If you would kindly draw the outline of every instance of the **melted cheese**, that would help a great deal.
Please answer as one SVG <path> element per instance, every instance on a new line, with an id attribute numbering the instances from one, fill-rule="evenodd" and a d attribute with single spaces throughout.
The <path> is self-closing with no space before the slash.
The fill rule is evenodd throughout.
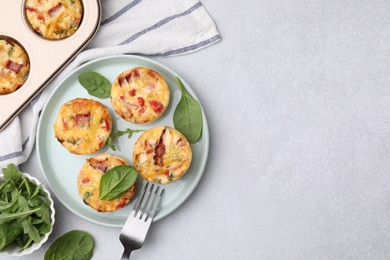
<path id="1" fill-rule="evenodd" d="M 66 103 L 61 107 L 54 125 L 55 135 L 62 145 L 72 153 L 77 154 L 91 154 L 97 151 L 104 146 L 111 132 L 112 122 L 108 109 L 102 103 L 89 99 L 77 98 Z"/>
<path id="2" fill-rule="evenodd" d="M 99 200 L 99 192 L 101 176 L 109 169 L 119 165 L 128 165 L 128 163 L 123 159 L 117 156 L 106 154 L 102 154 L 86 160 L 79 173 L 77 181 L 78 191 L 85 204 L 96 210 L 100 212 L 109 212 L 117 210 L 123 207 L 130 202 L 133 197 L 135 193 L 135 184 L 125 193 L 121 196 L 110 201 L 104 200 Z"/>
<path id="3" fill-rule="evenodd" d="M 189 167 L 192 159 L 192 153 L 190 145 L 186 138 L 179 132 L 175 129 L 170 127 L 165 126 L 152 128 L 143 133 L 136 142 L 134 146 L 132 158 L 134 166 L 140 175 L 146 180 L 161 184 L 166 184 L 178 180 L 185 174 Z M 158 150 L 162 143 L 163 145 L 163 154 L 161 155 L 162 163 L 158 159 Z"/>
<path id="4" fill-rule="evenodd" d="M 27 54 L 23 48 L 15 42 L 10 40 L 0 39 L 0 94 L 7 94 L 13 92 L 23 85 L 27 78 L 29 73 L 30 68 L 29 61 Z"/>
<path id="5" fill-rule="evenodd" d="M 47 39 L 63 39 L 75 33 L 80 25 L 83 13 L 83 7 L 80 0 L 26 0 L 25 9 L 27 19 L 33 29 Z"/>
<path id="6" fill-rule="evenodd" d="M 127 121 L 134 123 L 147 123 L 155 120 L 163 114 L 167 107 L 169 102 L 170 94 L 168 86 L 164 78 L 155 71 L 148 68 L 138 67 L 123 72 L 117 77 L 113 84 L 111 94 L 111 102 L 117 114 Z"/>

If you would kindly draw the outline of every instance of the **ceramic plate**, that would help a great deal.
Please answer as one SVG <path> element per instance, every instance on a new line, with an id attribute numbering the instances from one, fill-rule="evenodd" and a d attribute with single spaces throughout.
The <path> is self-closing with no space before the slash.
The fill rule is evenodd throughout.
<path id="1" fill-rule="evenodd" d="M 47 182 L 61 203 L 74 213 L 85 219 L 98 224 L 114 227 L 122 227 L 126 220 L 142 187 L 142 177 L 138 176 L 137 181 L 137 190 L 133 201 L 123 208 L 117 211 L 109 213 L 99 213 L 84 204 L 77 191 L 77 175 L 86 159 L 101 153 L 107 153 L 121 156 L 131 164 L 133 145 L 141 133 L 136 133 L 129 140 L 126 135 L 119 138 L 119 145 L 117 142 L 117 152 L 106 146 L 95 154 L 91 155 L 75 155 L 70 153 L 56 140 L 53 127 L 59 108 L 66 102 L 78 97 L 94 99 L 106 105 L 110 112 L 113 122 L 113 131 L 129 128 L 134 129 L 147 129 L 157 126 L 173 126 L 173 113 L 181 97 L 181 93 L 176 83 L 175 79 L 178 75 L 167 67 L 150 59 L 138 56 L 128 55 L 120 55 L 97 59 L 84 64 L 70 74 L 56 89 L 49 98 L 42 112 L 38 125 L 36 147 L 41 168 Z M 95 71 L 103 75 L 112 82 L 123 71 L 138 66 L 150 67 L 164 76 L 170 89 L 170 103 L 164 114 L 157 120 L 148 124 L 138 125 L 127 122 L 114 112 L 109 99 L 100 99 L 89 95 L 85 89 L 78 83 L 78 75 L 85 71 Z M 184 177 L 176 182 L 166 185 L 162 185 L 166 190 L 155 217 L 154 221 L 159 220 L 171 213 L 187 199 L 198 183 L 203 173 L 207 159 L 209 147 L 209 135 L 206 117 L 202 108 L 203 118 L 203 131 L 201 139 L 195 144 L 191 145 L 193 156 L 191 165 Z M 190 86 L 182 79 L 183 83 L 190 94 L 197 99 Z"/>

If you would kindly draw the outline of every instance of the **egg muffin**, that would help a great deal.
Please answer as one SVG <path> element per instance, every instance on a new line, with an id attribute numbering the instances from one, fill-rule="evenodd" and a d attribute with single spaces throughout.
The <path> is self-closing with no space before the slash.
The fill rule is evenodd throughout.
<path id="1" fill-rule="evenodd" d="M 66 102 L 60 109 L 54 125 L 55 136 L 62 145 L 70 152 L 76 154 L 91 154 L 97 151 L 104 146 L 111 133 L 112 125 L 112 119 L 106 106 L 95 100 L 80 98 L 76 98 L 76 99 Z"/>
<path id="2" fill-rule="evenodd" d="M 146 123 L 154 121 L 162 115 L 168 106 L 170 95 L 168 86 L 163 76 L 151 69 L 142 67 L 136 67 L 122 72 L 115 80 L 112 86 L 111 95 L 111 102 L 117 114 L 127 121 L 134 123 Z"/>
<path id="3" fill-rule="evenodd" d="M 30 65 L 28 56 L 25 50 L 15 41 L 9 38 L 0 38 L 0 94 L 5 94 L 12 93 L 23 85 L 27 78 L 30 70 Z"/>
<path id="4" fill-rule="evenodd" d="M 152 128 L 146 131 L 139 137 L 134 146 L 132 157 L 134 167 L 145 180 L 154 182 L 160 184 L 167 184 L 178 180 L 185 174 L 189 167 L 192 159 L 192 153 L 190 145 L 186 138 L 181 133 L 175 129 L 167 126 L 161 126 Z"/>
<path id="5" fill-rule="evenodd" d="M 101 154 L 86 160 L 79 173 L 77 181 L 78 191 L 85 204 L 98 211 L 99 212 L 109 212 L 117 210 L 123 207 L 130 202 L 134 195 L 135 191 L 136 183 L 135 183 L 121 196 L 112 200 L 100 200 L 99 195 L 100 181 L 103 174 L 110 169 L 116 166 L 121 165 L 128 165 L 128 163 L 123 159 L 117 156 L 108 154 Z"/>
<path id="6" fill-rule="evenodd" d="M 25 11 L 27 19 L 33 29 L 45 38 L 55 40 L 66 38 L 76 32 L 81 22 L 83 14 L 83 7 L 80 0 L 25 0 Z"/>

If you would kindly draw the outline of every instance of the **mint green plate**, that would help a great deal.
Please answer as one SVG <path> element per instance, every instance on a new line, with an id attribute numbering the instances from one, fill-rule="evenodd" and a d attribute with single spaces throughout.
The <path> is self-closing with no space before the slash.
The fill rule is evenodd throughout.
<path id="1" fill-rule="evenodd" d="M 136 194 L 132 202 L 120 210 L 109 213 L 99 213 L 84 204 L 77 191 L 77 175 L 85 160 L 97 154 L 104 153 L 116 154 L 124 158 L 131 164 L 133 145 L 141 133 L 135 133 L 130 140 L 125 136 L 120 137 L 116 152 L 106 146 L 94 155 L 74 155 L 69 152 L 56 140 L 53 127 L 59 108 L 66 102 L 75 98 L 89 98 L 99 101 L 107 106 L 113 120 L 113 130 L 123 130 L 127 128 L 136 129 L 148 129 L 155 126 L 173 126 L 173 113 L 181 97 L 181 93 L 175 81 L 176 73 L 163 65 L 153 60 L 139 56 L 127 55 L 119 55 L 96 59 L 84 64 L 70 74 L 56 89 L 49 98 L 41 114 L 38 125 L 36 146 L 40 165 L 45 178 L 51 189 L 62 204 L 78 216 L 95 223 L 112 227 L 122 227 L 128 216 L 140 191 L 142 184 L 142 177 L 138 176 Z M 157 120 L 148 124 L 138 125 L 127 122 L 117 115 L 112 108 L 109 98 L 101 99 L 91 96 L 87 92 L 78 82 L 78 75 L 82 72 L 91 70 L 100 73 L 112 82 L 122 71 L 137 66 L 142 66 L 151 68 L 157 71 L 165 77 L 171 93 L 169 106 L 163 115 Z M 191 165 L 184 177 L 176 182 L 166 185 L 161 185 L 166 189 L 154 221 L 160 220 L 178 208 L 190 195 L 197 185 L 203 173 L 207 161 L 209 146 L 209 133 L 205 114 L 202 108 L 203 118 L 203 131 L 201 139 L 195 144 L 191 145 L 193 156 Z M 182 80 L 189 93 L 197 99 L 195 94 L 186 82 Z"/>

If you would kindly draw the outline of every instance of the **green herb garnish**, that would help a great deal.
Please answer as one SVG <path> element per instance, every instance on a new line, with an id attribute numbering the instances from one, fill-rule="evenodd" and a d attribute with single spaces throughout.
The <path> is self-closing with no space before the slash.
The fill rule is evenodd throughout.
<path id="1" fill-rule="evenodd" d="M 122 131 L 120 130 L 110 136 L 109 137 L 106 144 L 113 150 L 116 151 L 116 146 L 112 143 L 117 140 L 118 140 L 119 137 L 123 135 L 128 134 L 128 138 L 131 138 L 134 133 L 142 132 L 146 130 L 133 130 L 129 128 L 126 128 L 128 129 Z"/>
<path id="2" fill-rule="evenodd" d="M 192 97 L 185 89 L 183 84 L 178 77 L 176 79 L 182 94 L 181 100 L 179 102 L 174 112 L 173 119 L 174 124 L 175 128 L 185 136 L 190 143 L 195 143 L 201 138 L 203 124 L 201 108 L 199 102 Z"/>
<path id="3" fill-rule="evenodd" d="M 44 256 L 44 260 L 72 259 L 83 260 L 88 260 L 92 258 L 94 245 L 94 241 L 91 235 L 86 232 L 77 230 L 73 230 L 65 234 L 54 241 L 46 252 Z"/>
<path id="4" fill-rule="evenodd" d="M 34 243 L 39 243 L 43 234 L 50 232 L 51 228 L 49 201 L 46 193 L 40 188 L 42 187 L 33 183 L 20 172 L 14 164 L 9 164 L 7 167 L 2 169 L 4 180 L 0 185 L 0 250 L 4 250 L 8 245 L 15 244 L 19 246 L 23 251 Z"/>
<path id="5" fill-rule="evenodd" d="M 104 200 L 112 200 L 122 195 L 129 190 L 136 180 L 137 176 L 137 172 L 132 166 L 128 165 L 120 165 L 112 168 L 102 175 L 100 182 L 99 195 L 99 199 Z"/>
<path id="6" fill-rule="evenodd" d="M 96 72 L 91 71 L 87 71 L 82 73 L 78 76 L 79 83 L 87 90 L 90 95 L 100 98 L 106 98 L 110 97 L 111 93 L 111 85 L 110 81 L 100 74 Z"/>

